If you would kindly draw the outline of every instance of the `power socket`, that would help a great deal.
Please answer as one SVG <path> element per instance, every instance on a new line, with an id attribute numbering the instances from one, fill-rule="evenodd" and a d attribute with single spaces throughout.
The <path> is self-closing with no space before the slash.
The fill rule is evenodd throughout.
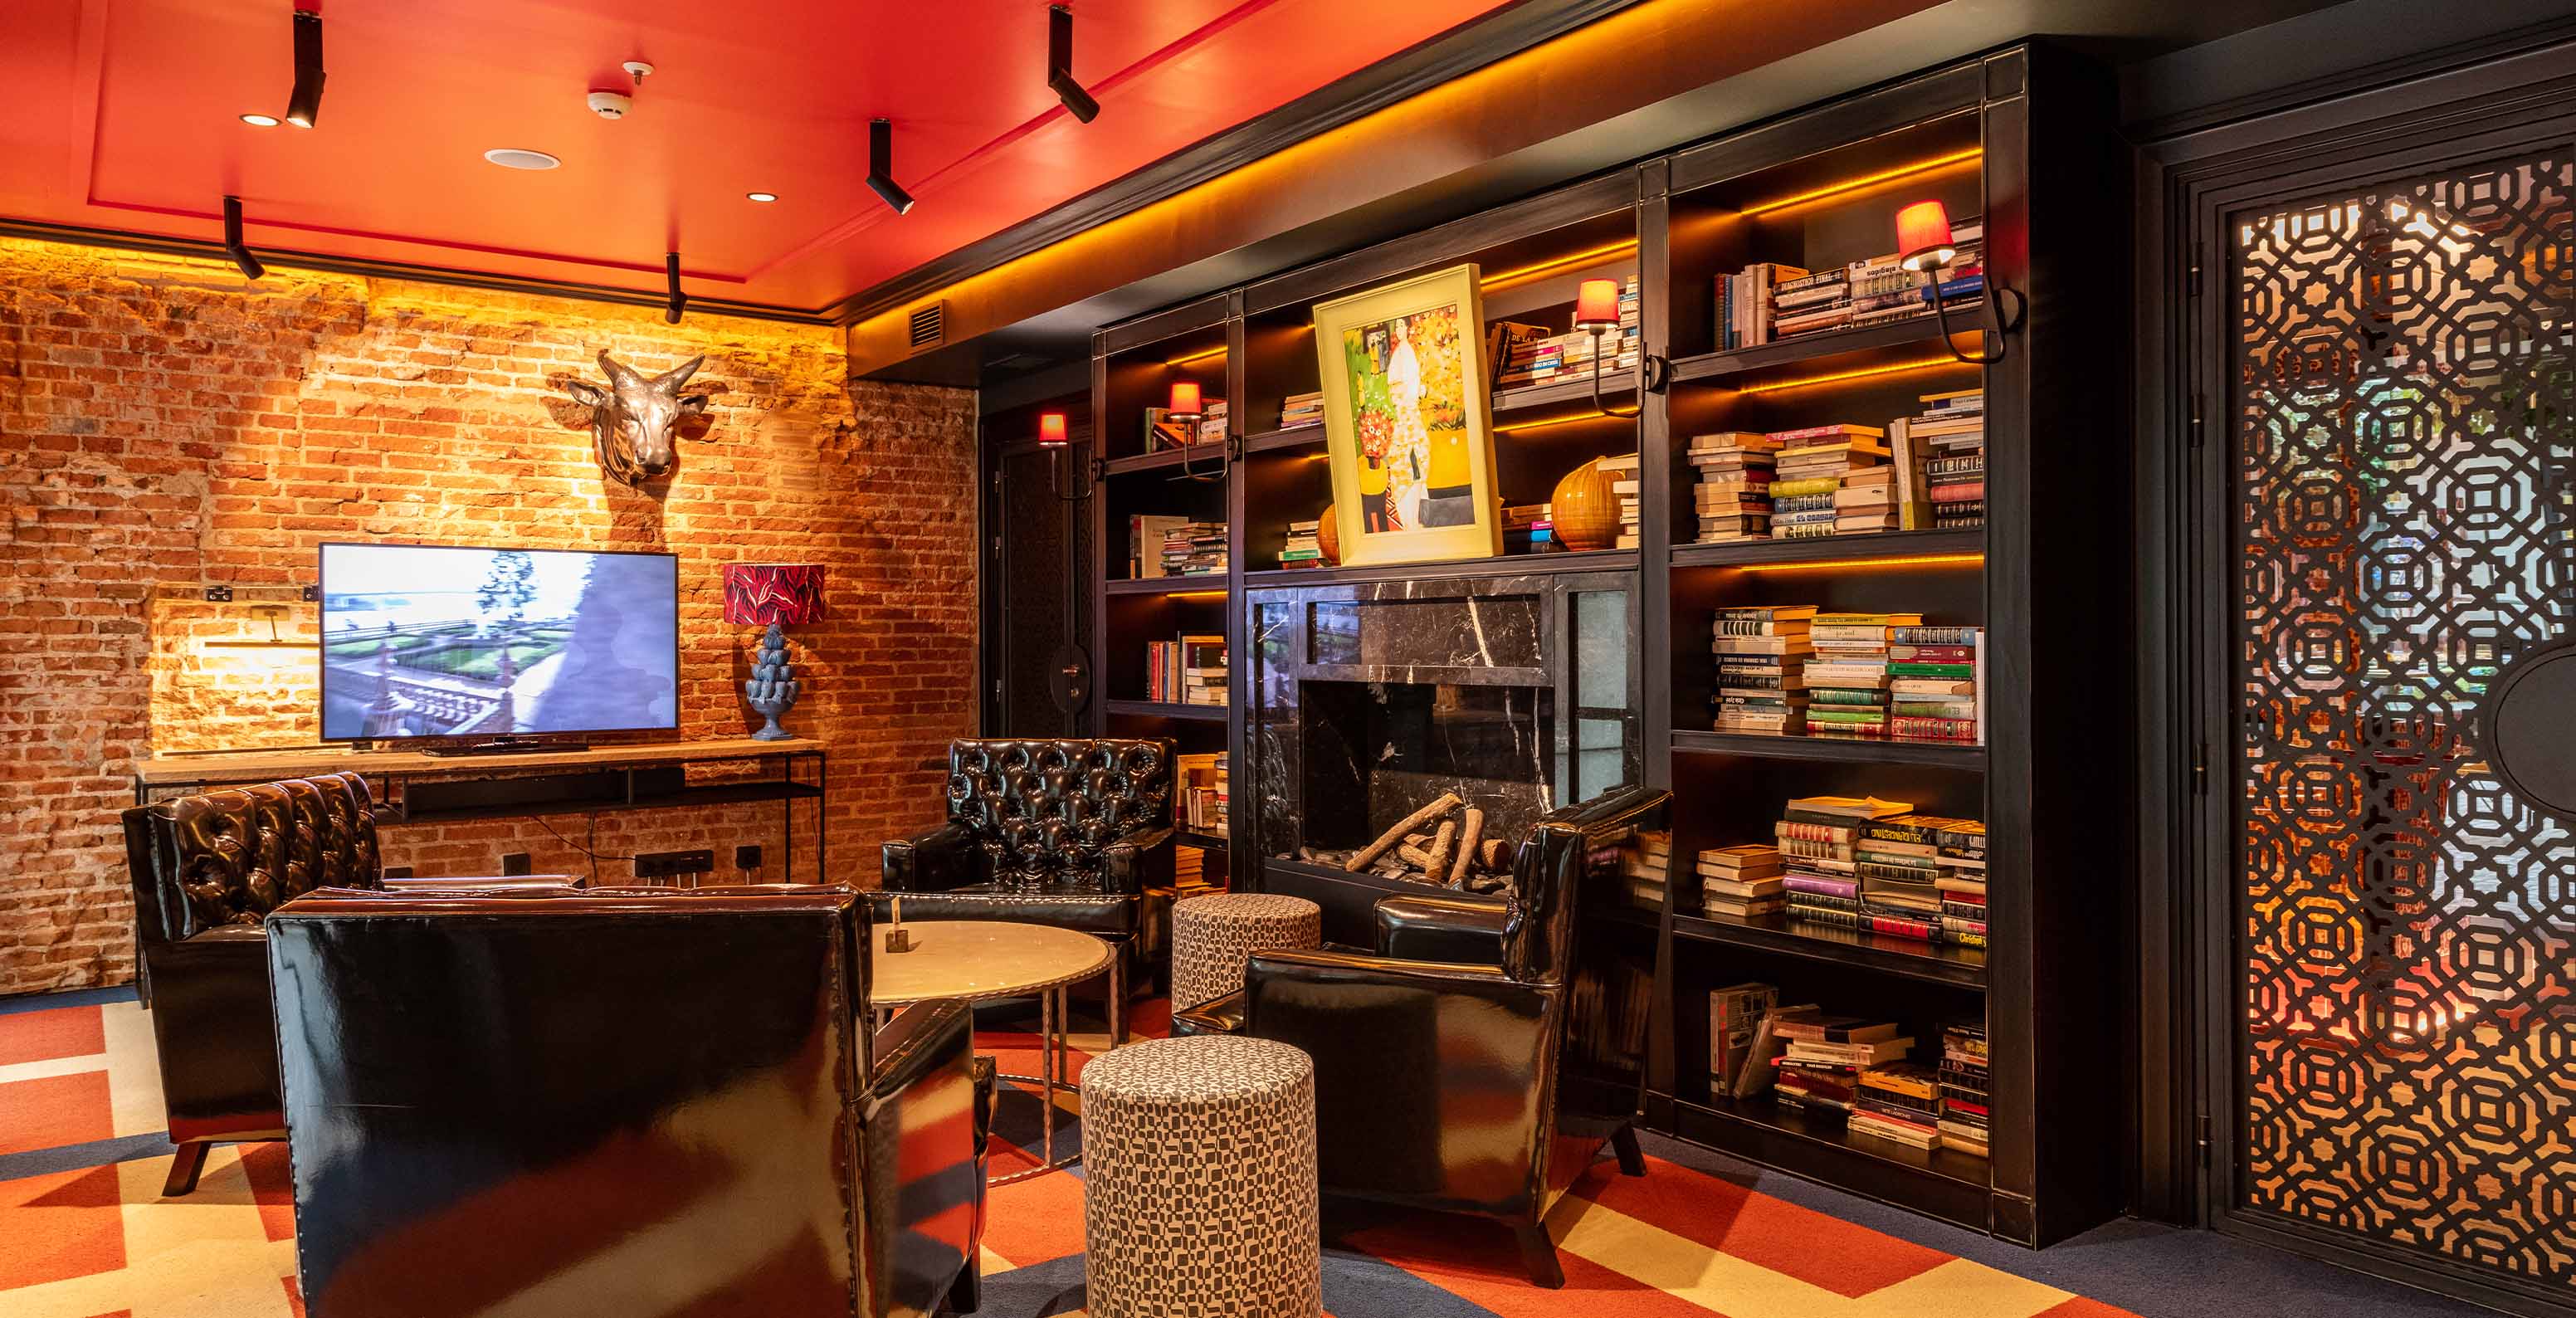
<path id="1" fill-rule="evenodd" d="M 748 871 L 760 869 L 762 861 L 762 848 L 757 845 L 738 845 L 734 851 L 734 865 L 737 870 Z"/>
<path id="2" fill-rule="evenodd" d="M 532 873 L 532 861 L 529 852 L 505 853 L 500 859 L 502 877 L 526 876 Z"/>
<path id="3" fill-rule="evenodd" d="M 635 878 L 663 878 L 711 873 L 715 867 L 713 850 L 695 850 L 637 854 L 633 860 Z"/>

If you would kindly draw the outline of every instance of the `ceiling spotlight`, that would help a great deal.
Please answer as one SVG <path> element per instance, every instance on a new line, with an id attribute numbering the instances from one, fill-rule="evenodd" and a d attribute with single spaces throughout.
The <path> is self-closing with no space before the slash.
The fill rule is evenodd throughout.
<path id="1" fill-rule="evenodd" d="M 869 169 L 865 183 L 898 215 L 907 213 L 914 206 L 914 198 L 894 181 L 891 175 L 891 120 L 877 117 L 871 121 L 869 133 Z"/>
<path id="2" fill-rule="evenodd" d="M 307 128 L 315 126 L 326 76 L 323 66 L 322 21 L 318 11 L 298 7 L 293 14 L 293 44 L 295 77 L 285 118 L 290 123 Z"/>
<path id="3" fill-rule="evenodd" d="M 507 168 L 532 171 L 550 170 L 560 166 L 560 159 L 548 153 L 531 149 L 513 148 L 496 148 L 485 152 L 484 157 L 488 162 Z"/>
<path id="4" fill-rule="evenodd" d="M 264 276 L 265 267 L 248 248 L 244 239 L 242 206 L 238 197 L 227 195 L 223 202 L 224 249 L 247 279 L 257 280 Z"/>
<path id="5" fill-rule="evenodd" d="M 258 113 L 246 113 L 239 116 L 242 122 L 251 126 L 263 128 L 278 126 L 281 120 L 274 116 Z"/>
<path id="6" fill-rule="evenodd" d="M 747 199 L 756 203 L 774 203 L 779 199 L 777 194 L 764 191 L 754 191 L 746 194 Z"/>
<path id="7" fill-rule="evenodd" d="M 1101 107 L 1072 76 L 1073 17 L 1068 6 L 1058 3 L 1050 7 L 1049 32 L 1048 84 L 1058 95 L 1062 103 L 1077 120 L 1087 124 L 1097 117 Z"/>

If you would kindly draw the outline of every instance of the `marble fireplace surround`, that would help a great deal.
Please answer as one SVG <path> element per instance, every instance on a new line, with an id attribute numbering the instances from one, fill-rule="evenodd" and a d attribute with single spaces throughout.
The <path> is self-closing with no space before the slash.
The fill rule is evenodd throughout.
<path id="1" fill-rule="evenodd" d="M 1254 854 L 1275 861 L 1338 869 L 1343 858 L 1445 791 L 1485 812 L 1487 835 L 1516 843 L 1545 812 L 1636 780 L 1639 767 L 1635 577 L 1628 572 L 1484 573 L 1260 588 L 1247 592 L 1250 669 L 1246 770 L 1235 775 L 1252 810 Z"/>

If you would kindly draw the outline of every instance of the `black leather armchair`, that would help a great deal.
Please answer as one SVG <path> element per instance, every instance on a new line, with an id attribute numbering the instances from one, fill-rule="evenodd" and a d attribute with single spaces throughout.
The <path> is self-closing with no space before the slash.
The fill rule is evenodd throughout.
<path id="1" fill-rule="evenodd" d="M 1633 1126 L 1643 1094 L 1642 1058 L 1607 1042 L 1614 1008 L 1631 986 L 1606 959 L 1579 955 L 1585 904 L 1621 902 L 1620 852 L 1638 833 L 1664 828 L 1669 793 L 1630 789 L 1546 816 L 1515 856 L 1513 896 L 1505 903 L 1438 896 L 1390 897 L 1377 904 L 1378 952 L 1268 951 L 1249 959 L 1244 991 L 1175 1015 L 1178 1033 L 1237 1032 L 1296 1045 L 1315 1060 L 1320 1188 L 1324 1193 L 1497 1218 L 1513 1226 L 1534 1282 L 1561 1287 L 1563 1276 L 1543 1218 L 1607 1141 L 1630 1176 L 1644 1174 Z"/>
<path id="2" fill-rule="evenodd" d="M 429 895 L 323 890 L 284 905 L 267 919 L 304 1296 L 313 1318 L 454 1318 L 502 1310 L 582 1318 L 677 1313 L 916 1314 L 977 1308 L 988 1092 L 979 1084 L 964 1003 L 920 1003 L 869 1029 L 866 906 L 845 886 Z"/>
<path id="3" fill-rule="evenodd" d="M 188 1194 L 213 1143 L 283 1138 L 262 917 L 283 902 L 318 887 L 383 888 L 372 798 L 363 776 L 338 773 L 175 798 L 123 812 L 135 906 L 138 955 L 157 1048 L 170 1137 L 178 1147 L 164 1193 Z M 396 880 L 410 887 L 565 884 L 571 880 L 549 878 Z"/>
<path id="4" fill-rule="evenodd" d="M 1150 984 L 1155 959 L 1167 942 L 1168 911 L 1163 897 L 1172 882 L 1172 745 L 1165 739 L 960 739 L 951 744 L 947 820 L 935 830 L 883 845 L 880 907 L 900 895 L 908 914 L 930 919 L 1005 919 L 1073 928 L 1105 938 L 1119 948 L 1125 986 L 1132 991 Z M 1124 1042 L 1123 1012 L 1112 1009 L 1113 1033 Z"/>

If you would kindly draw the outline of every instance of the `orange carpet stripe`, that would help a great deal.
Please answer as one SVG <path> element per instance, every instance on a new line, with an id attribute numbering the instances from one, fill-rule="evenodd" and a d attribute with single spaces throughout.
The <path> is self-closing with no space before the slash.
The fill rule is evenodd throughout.
<path id="1" fill-rule="evenodd" d="M 114 1136 L 108 1073 L 102 1070 L 4 1083 L 0 1083 L 0 1154 L 18 1153 L 106 1139 Z"/>
<path id="2" fill-rule="evenodd" d="M 5 1030 L 0 1030 L 0 1065 L 99 1054 L 105 1049 L 101 1009 L 95 1005 L 12 1013 Z"/>
<path id="3" fill-rule="evenodd" d="M 118 1169 L 113 1165 L 48 1174 L 0 1183 L 0 1292 L 125 1268 L 126 1264 Z M 0 1313 L 9 1310 L 5 1295 L 0 1295 Z"/>
<path id="4" fill-rule="evenodd" d="M 1948 1262 L 1953 1257 L 1660 1159 L 1648 1158 L 1649 1174 L 1641 1179 L 1621 1176 L 1612 1162 L 1596 1163 L 1570 1192 L 1705 1246 L 1847 1298 L 1865 1295 Z"/>
<path id="5" fill-rule="evenodd" d="M 1398 1222 L 1350 1233 L 1339 1244 L 1371 1254 L 1446 1292 L 1491 1311 L 1498 1318 L 1700 1318 L 1710 1318 L 1712 1311 L 1575 1255 L 1559 1251 L 1567 1286 L 1558 1292 L 1531 1285 L 1509 1230 L 1499 1223 L 1414 1214 Z"/>
<path id="6" fill-rule="evenodd" d="M 258 1208 L 267 1237 L 273 1241 L 289 1240 L 294 1236 L 294 1195 L 289 1147 L 284 1141 L 243 1146 L 240 1162 Z"/>
<path id="7" fill-rule="evenodd" d="M 1083 1181 L 1067 1171 L 1040 1176 L 1014 1184 L 989 1187 L 984 1246 L 1022 1268 L 1084 1253 Z M 999 1140 L 995 1142 L 990 1163 L 991 1175 L 1001 1176 L 1030 1165 L 1025 1157 L 1013 1158 Z"/>

